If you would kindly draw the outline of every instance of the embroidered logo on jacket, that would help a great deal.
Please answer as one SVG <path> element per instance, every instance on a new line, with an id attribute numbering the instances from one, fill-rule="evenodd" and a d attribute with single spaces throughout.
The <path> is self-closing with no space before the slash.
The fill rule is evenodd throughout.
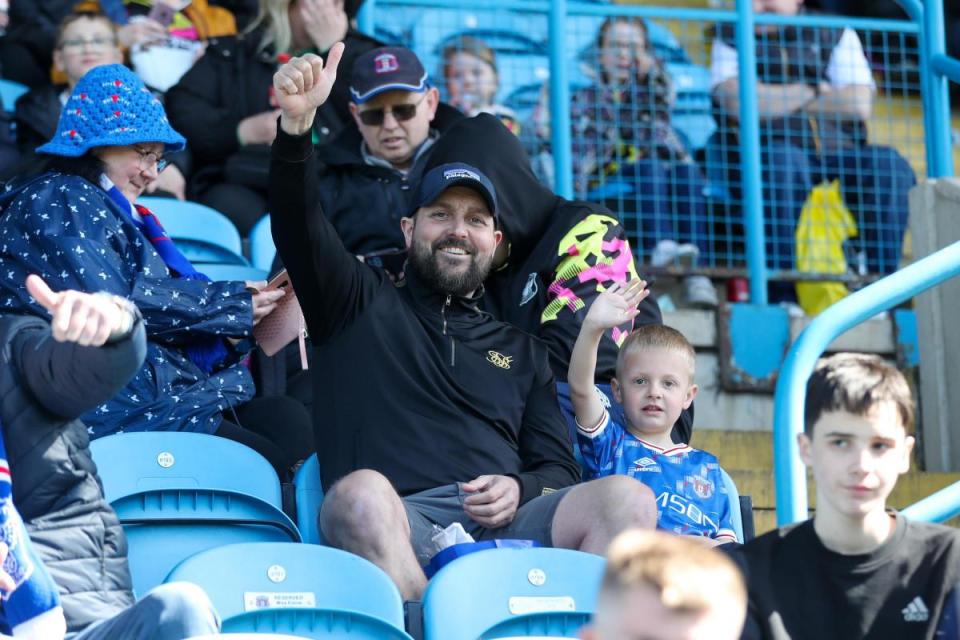
<path id="1" fill-rule="evenodd" d="M 522 306 L 530 302 L 537 294 L 539 289 L 537 281 L 537 273 L 535 272 L 529 274 L 527 281 L 522 292 L 520 306 Z"/>
<path id="2" fill-rule="evenodd" d="M 503 369 L 510 369 L 513 358 L 513 356 L 507 356 L 491 350 L 492 351 L 488 351 L 487 361 L 496 366 Z"/>

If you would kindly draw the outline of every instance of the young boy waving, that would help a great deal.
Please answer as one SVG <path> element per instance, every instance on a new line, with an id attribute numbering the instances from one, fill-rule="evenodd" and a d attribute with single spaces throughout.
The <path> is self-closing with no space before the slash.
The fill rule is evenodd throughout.
<path id="1" fill-rule="evenodd" d="M 640 480 L 655 493 L 658 509 L 657 528 L 680 534 L 696 536 L 719 543 L 737 541 L 731 525 L 728 497 L 716 456 L 683 444 L 673 444 L 671 430 L 682 410 L 690 406 L 698 390 L 694 382 L 695 350 L 680 332 L 662 325 L 646 325 L 634 329 L 621 346 L 611 387 L 615 398 L 623 406 L 626 424 L 620 424 L 611 417 L 593 384 L 599 343 L 604 332 L 628 323 L 637 315 L 637 306 L 649 293 L 642 280 L 614 284 L 594 301 L 583 323 L 571 357 L 568 378 L 586 479 L 623 473 Z"/>

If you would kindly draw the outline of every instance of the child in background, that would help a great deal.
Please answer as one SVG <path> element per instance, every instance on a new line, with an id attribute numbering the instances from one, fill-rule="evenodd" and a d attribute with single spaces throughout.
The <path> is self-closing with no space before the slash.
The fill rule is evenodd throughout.
<path id="1" fill-rule="evenodd" d="M 717 458 L 711 454 L 672 442 L 671 430 L 682 410 L 690 406 L 698 390 L 694 383 L 695 351 L 681 333 L 669 327 L 653 324 L 635 328 L 622 344 L 619 353 L 615 377 L 611 382 L 614 398 L 623 406 L 627 424 L 622 425 L 612 420 L 594 387 L 594 374 L 599 343 L 604 332 L 630 322 L 637 314 L 637 306 L 649 293 L 643 280 L 612 285 L 596 299 L 588 312 L 573 350 L 568 375 L 571 399 L 576 414 L 578 437 L 587 479 L 622 473 L 638 479 L 653 490 L 658 503 L 658 528 L 682 535 L 698 536 L 718 543 L 735 542 L 728 499 Z"/>
<path id="2" fill-rule="evenodd" d="M 461 36 L 446 45 L 443 50 L 443 71 L 449 103 L 471 117 L 482 112 L 489 113 L 497 117 L 515 135 L 520 135 L 520 125 L 516 114 L 506 106 L 494 103 L 499 86 L 499 76 L 495 54 L 491 47 L 481 40 L 470 36 Z"/>
<path id="3" fill-rule="evenodd" d="M 66 623 L 59 599 L 57 587 L 34 552 L 21 518 L 12 501 L 11 477 L 3 437 L 0 431 L 0 631 L 31 640 L 61 640 L 66 632 Z"/>

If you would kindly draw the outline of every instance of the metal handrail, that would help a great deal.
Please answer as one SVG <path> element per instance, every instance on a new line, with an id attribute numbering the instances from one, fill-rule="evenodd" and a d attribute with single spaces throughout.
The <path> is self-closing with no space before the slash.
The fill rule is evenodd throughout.
<path id="1" fill-rule="evenodd" d="M 777 521 L 780 526 L 807 518 L 807 482 L 805 470 L 799 459 L 797 437 L 802 431 L 806 393 L 806 382 L 817 360 L 835 338 L 856 325 L 950 278 L 960 275 L 960 242 L 957 242 L 882 279 L 839 301 L 820 314 L 801 334 L 789 351 L 777 382 L 774 401 L 774 468 L 776 488 Z M 960 489 L 956 495 L 960 498 Z"/>

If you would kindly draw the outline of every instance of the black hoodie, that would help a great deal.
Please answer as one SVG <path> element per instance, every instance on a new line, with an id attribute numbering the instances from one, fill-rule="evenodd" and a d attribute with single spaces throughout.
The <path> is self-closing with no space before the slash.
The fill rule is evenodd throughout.
<path id="1" fill-rule="evenodd" d="M 445 295 L 408 273 L 404 286 L 396 286 L 379 270 L 355 260 L 317 206 L 318 186 L 314 149 L 308 136 L 289 136 L 280 129 L 273 148 L 270 176 L 272 231 L 280 256 L 286 264 L 306 318 L 315 351 L 311 366 L 315 397 L 315 437 L 325 489 L 344 474 L 363 468 L 381 471 L 402 496 L 487 474 L 515 476 L 521 486 L 521 503 L 578 481 L 579 474 L 557 400 L 546 348 L 536 339 L 478 309 L 477 298 Z"/>
<path id="2" fill-rule="evenodd" d="M 448 162 L 464 162 L 481 170 L 494 184 L 497 194 L 500 223 L 510 250 L 506 264 L 487 278 L 483 307 L 495 316 L 543 339 L 549 347 L 551 366 L 558 380 L 566 380 L 572 350 L 587 311 L 597 295 L 613 283 L 637 276 L 636 266 L 624 231 L 617 216 L 601 205 L 579 201 L 569 201 L 555 194 L 536 178 L 520 142 L 497 118 L 486 113 L 455 122 L 435 145 L 425 171 Z M 596 382 L 607 383 L 614 377 L 618 348 L 614 333 L 622 340 L 619 329 L 606 333 L 599 346 Z M 659 307 L 651 295 L 642 302 L 635 325 L 663 323 Z M 692 413 L 683 412 L 673 434 L 688 443 L 692 427 Z"/>

